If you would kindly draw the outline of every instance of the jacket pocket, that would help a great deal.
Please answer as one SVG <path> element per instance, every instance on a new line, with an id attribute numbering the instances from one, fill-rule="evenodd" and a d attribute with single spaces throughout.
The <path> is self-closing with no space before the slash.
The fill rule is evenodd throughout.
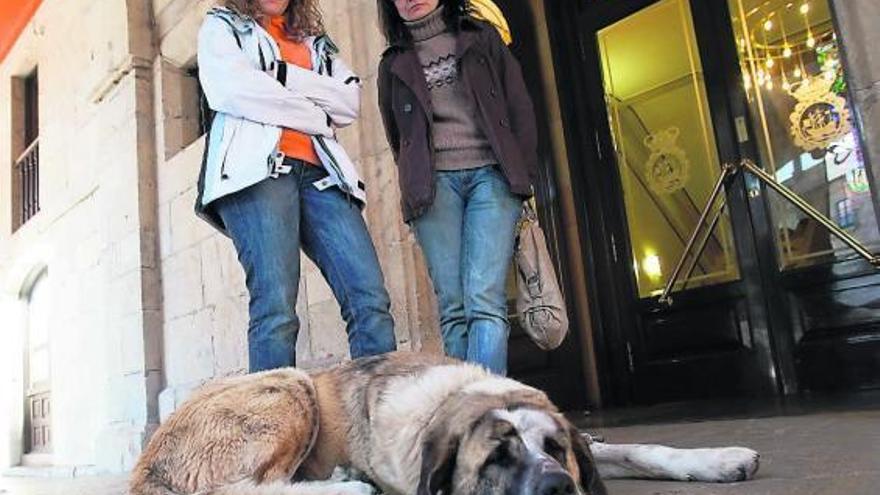
<path id="1" fill-rule="evenodd" d="M 244 120 L 238 118 L 228 119 L 225 127 L 224 128 L 224 138 L 221 142 L 220 165 L 220 176 L 221 180 L 225 180 L 229 178 L 227 172 L 227 165 L 229 158 L 229 153 L 235 141 L 236 136 Z"/>
<path id="2" fill-rule="evenodd" d="M 225 173 L 225 178 L 241 184 L 253 184 L 269 175 L 268 161 L 277 146 L 281 132 L 280 128 L 243 119 L 238 119 L 238 124 L 235 128 L 223 162 L 222 178 Z"/>

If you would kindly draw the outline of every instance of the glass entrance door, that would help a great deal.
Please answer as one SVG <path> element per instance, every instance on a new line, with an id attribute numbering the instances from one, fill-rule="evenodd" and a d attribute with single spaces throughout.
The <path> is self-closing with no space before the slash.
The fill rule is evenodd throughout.
<path id="1" fill-rule="evenodd" d="M 739 172 L 710 212 L 714 232 L 690 260 L 668 306 L 657 297 L 673 270 L 724 165 L 750 159 L 872 249 L 880 247 L 875 207 L 877 200 L 846 89 L 846 76 L 827 0 L 624 0 L 586 3 L 580 14 L 586 108 L 596 132 L 597 159 L 583 179 L 597 183 L 598 199 L 586 199 L 591 208 L 594 256 L 609 261 L 594 267 L 603 286 L 596 290 L 614 389 L 619 402 L 651 402 L 729 396 L 753 396 L 822 389 L 850 389 L 880 385 L 880 275 L 835 238 L 753 177 Z"/>
<path id="2" fill-rule="evenodd" d="M 783 184 L 803 197 L 809 204 L 876 253 L 880 247 L 877 211 L 877 186 L 867 166 L 863 143 L 878 136 L 860 136 L 848 87 L 840 34 L 835 29 L 829 0 L 726 0 L 737 55 L 739 87 L 746 101 L 747 117 L 752 139 L 742 150 Z M 880 278 L 876 270 L 818 224 L 775 193 L 752 186 L 749 191 L 755 216 L 765 219 L 756 228 L 765 254 L 765 275 L 787 315 L 777 337 L 778 348 L 794 362 L 795 374 L 786 379 L 800 390 L 849 390 L 880 386 Z"/>
<path id="3" fill-rule="evenodd" d="M 660 293 L 679 258 L 721 171 L 719 156 L 689 4 L 686 0 L 662 0 L 599 31 L 596 36 L 601 57 L 605 100 L 623 193 L 635 277 L 640 299 L 651 297 Z M 691 273 L 677 289 L 704 287 L 738 280 L 740 275 L 729 215 L 723 213 L 700 258 L 693 260 Z"/>
<path id="4" fill-rule="evenodd" d="M 840 50 L 827 1 L 818 0 L 794 2 L 787 0 L 729 0 L 728 4 L 737 42 L 740 67 L 761 164 L 781 182 L 868 246 L 875 249 L 880 245 L 880 237 L 864 155 L 853 119 Z M 854 258 L 854 253 L 820 226 L 778 195 L 771 194 L 768 198 L 774 233 L 773 238 L 778 257 L 778 269 L 785 270 L 813 266 Z"/>
<path id="5" fill-rule="evenodd" d="M 762 289 L 753 282 L 758 278 L 753 235 L 744 194 L 726 193 L 710 213 L 713 229 L 699 253 L 688 258 L 671 307 L 658 302 L 658 297 L 677 264 L 721 173 L 722 164 L 737 159 L 736 137 L 724 123 L 729 113 L 724 103 L 724 89 L 712 47 L 720 39 L 696 19 L 706 19 L 706 3 L 686 0 L 631 1 L 585 13 L 595 27 L 583 27 L 595 45 L 595 60 L 600 71 L 591 89 L 595 104 L 606 119 L 598 131 L 608 136 L 597 180 L 608 181 L 604 210 L 623 210 L 611 230 L 613 259 L 609 279 L 616 287 L 607 304 L 620 310 L 613 318 L 619 322 L 611 339 L 626 354 L 623 362 L 628 379 L 617 384 L 630 390 L 630 400 L 647 402 L 774 393 L 776 386 Z"/>

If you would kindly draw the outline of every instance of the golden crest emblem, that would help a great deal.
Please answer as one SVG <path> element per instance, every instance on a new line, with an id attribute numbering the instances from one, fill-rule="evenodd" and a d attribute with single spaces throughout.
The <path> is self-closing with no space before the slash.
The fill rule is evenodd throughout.
<path id="1" fill-rule="evenodd" d="M 815 77 L 802 84 L 791 94 L 799 101 L 790 116 L 791 126 L 790 130 L 796 145 L 806 151 L 828 148 L 831 144 L 847 134 L 851 131 L 850 112 L 846 105 L 845 99 L 831 91 L 831 82 L 821 77 Z"/>
<path id="2" fill-rule="evenodd" d="M 645 165 L 645 178 L 650 188 L 655 192 L 661 194 L 670 194 L 683 188 L 688 180 L 690 167 L 689 160 L 685 152 L 676 142 L 680 134 L 679 128 L 673 126 L 653 134 L 646 136 L 643 143 L 652 151 Z"/>

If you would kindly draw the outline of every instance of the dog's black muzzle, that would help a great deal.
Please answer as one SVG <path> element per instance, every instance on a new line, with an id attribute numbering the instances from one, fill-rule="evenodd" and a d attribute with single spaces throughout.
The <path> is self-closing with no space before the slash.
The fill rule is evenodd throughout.
<path id="1" fill-rule="evenodd" d="M 567 471 L 565 471 L 559 463 L 548 459 L 542 459 L 529 470 L 526 476 L 523 491 L 524 495 L 576 495 L 578 491 L 575 481 Z"/>

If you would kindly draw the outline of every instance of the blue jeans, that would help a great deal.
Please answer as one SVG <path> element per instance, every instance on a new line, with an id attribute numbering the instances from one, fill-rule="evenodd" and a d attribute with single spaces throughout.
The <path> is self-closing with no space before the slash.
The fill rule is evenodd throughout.
<path id="1" fill-rule="evenodd" d="M 250 297 L 248 337 L 250 372 L 295 365 L 295 345 L 300 324 L 295 309 L 300 276 L 300 248 L 314 261 L 331 287 L 345 320 L 351 356 L 355 358 L 392 351 L 396 346 L 389 300 L 375 249 L 358 206 L 334 186 L 321 192 L 312 184 L 327 175 L 323 168 L 306 164 L 298 160 L 287 160 L 286 164 L 293 165 L 292 173 L 269 179 L 217 200 L 216 207 L 231 236 L 246 275 L 246 282 Z"/>
<path id="2" fill-rule="evenodd" d="M 509 331 L 505 282 L 513 255 L 516 225 L 521 211 L 522 199 L 511 193 L 508 183 L 495 165 L 459 171 L 440 171 L 436 173 L 436 193 L 434 201 L 428 211 L 413 221 L 414 230 L 425 257 L 439 305 L 441 331 L 446 353 L 453 357 L 479 364 L 500 375 L 507 374 L 507 342 Z"/>

